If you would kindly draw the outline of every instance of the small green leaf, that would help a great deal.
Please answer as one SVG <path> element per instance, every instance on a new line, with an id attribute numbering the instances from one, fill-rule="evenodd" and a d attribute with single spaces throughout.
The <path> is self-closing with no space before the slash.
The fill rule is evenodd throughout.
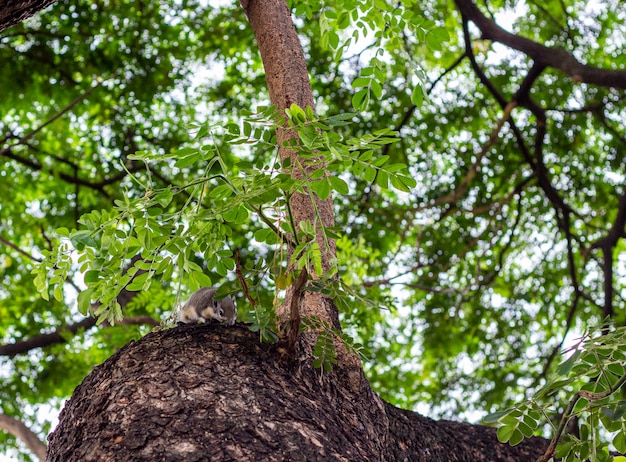
<path id="1" fill-rule="evenodd" d="M 497 422 L 503 417 L 508 414 L 509 410 L 504 410 L 506 411 L 501 411 L 489 414 L 485 416 L 482 420 L 483 423 L 488 424 L 493 424 Z"/>
<path id="2" fill-rule="evenodd" d="M 60 302 L 63 301 L 63 294 L 62 285 L 57 285 L 54 289 L 53 294 L 55 299 Z"/>
<path id="3" fill-rule="evenodd" d="M 336 176 L 330 176 L 329 179 L 331 185 L 333 190 L 342 195 L 345 195 L 349 193 L 349 188 L 347 183 L 342 179 Z"/>
<path id="4" fill-rule="evenodd" d="M 503 426 L 499 428 L 498 427 L 497 436 L 498 440 L 503 443 L 507 443 L 515 430 L 515 427 L 509 426 Z"/>
<path id="5" fill-rule="evenodd" d="M 411 96 L 411 102 L 416 106 L 420 107 L 423 103 L 424 97 L 423 90 L 421 86 L 422 85 L 416 85 L 413 89 Z"/>
<path id="6" fill-rule="evenodd" d="M 92 232 L 87 230 L 77 230 L 70 236 L 70 240 L 75 248 L 78 250 L 82 250 L 85 246 L 90 247 L 96 247 L 96 243 L 92 235 Z"/>
<path id="7" fill-rule="evenodd" d="M 358 91 L 353 95 L 352 100 L 352 105 L 357 111 L 361 111 L 366 109 L 369 103 L 369 89 L 365 88 Z"/>
<path id="8" fill-rule="evenodd" d="M 326 178 L 310 183 L 311 189 L 318 195 L 320 199 L 325 200 L 330 196 L 331 188 L 330 184 Z"/>
<path id="9" fill-rule="evenodd" d="M 626 453 L 626 428 L 624 428 L 624 423 L 621 431 L 618 431 L 614 438 L 613 437 L 612 443 L 615 447 L 620 453 Z"/>
<path id="10" fill-rule="evenodd" d="M 352 88 L 355 89 L 363 87 L 367 87 L 369 86 L 372 79 L 363 77 L 357 77 L 352 83 Z"/>
<path id="11" fill-rule="evenodd" d="M 189 166 L 199 161 L 200 159 L 200 155 L 198 151 L 194 151 L 194 153 L 178 159 L 175 163 L 176 168 L 184 168 Z"/>
<path id="12" fill-rule="evenodd" d="M 371 86 L 372 92 L 375 98 L 379 99 L 382 97 L 382 93 L 383 93 L 382 87 L 378 81 L 376 80 L 371 80 Z"/>
<path id="13" fill-rule="evenodd" d="M 79 293 L 77 298 L 78 310 L 81 314 L 86 316 L 88 314 L 91 307 L 91 295 L 94 290 L 90 288 L 84 290 Z"/>
<path id="14" fill-rule="evenodd" d="M 298 123 L 302 123 L 306 122 L 306 116 L 303 110 L 296 104 L 292 103 L 289 109 L 285 111 L 289 115 L 291 119 Z"/>
<path id="15" fill-rule="evenodd" d="M 363 177 L 365 181 L 371 182 L 375 180 L 376 174 L 376 169 L 372 167 L 368 166 L 365 170 Z"/>
<path id="16" fill-rule="evenodd" d="M 225 212 L 223 216 L 225 221 L 237 224 L 244 223 L 247 219 L 249 215 L 247 209 L 242 205 L 233 207 Z"/>
<path id="17" fill-rule="evenodd" d="M 200 271 L 193 271 L 189 273 L 190 281 L 192 282 L 193 290 L 195 290 L 201 287 L 208 287 L 212 285 L 211 278 L 207 275 Z"/>
<path id="18" fill-rule="evenodd" d="M 97 282 L 100 276 L 100 271 L 98 270 L 90 270 L 92 271 L 87 271 L 84 276 L 84 279 L 85 283 L 92 283 Z"/>
<path id="19" fill-rule="evenodd" d="M 170 188 L 169 187 L 166 189 L 161 191 L 154 196 L 153 200 L 155 201 L 164 208 L 168 206 L 171 202 L 173 198 L 173 195 Z"/>

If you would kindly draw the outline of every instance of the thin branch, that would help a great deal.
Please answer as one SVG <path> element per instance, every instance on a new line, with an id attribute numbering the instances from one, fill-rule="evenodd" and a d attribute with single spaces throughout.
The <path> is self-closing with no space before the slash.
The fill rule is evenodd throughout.
<path id="1" fill-rule="evenodd" d="M 19 247 L 6 239 L 0 236 L 0 242 L 8 247 L 12 248 L 20 254 L 33 261 L 39 263 L 43 262 L 42 261 L 41 259 L 37 258 L 23 250 Z"/>
<path id="2" fill-rule="evenodd" d="M 558 353 L 560 352 L 568 335 L 573 323 L 574 317 L 579 305 L 579 301 L 582 296 L 582 292 L 575 292 L 568 314 L 566 321 L 564 332 L 563 331 L 561 342 L 556 346 L 552 350 L 545 361 L 542 372 L 536 377 L 528 388 L 529 389 L 533 389 L 538 385 L 541 380 L 546 378 L 549 372 L 551 366 Z"/>
<path id="3" fill-rule="evenodd" d="M 459 65 L 466 56 L 465 54 L 462 54 L 432 82 L 426 93 L 428 95 L 432 92 L 434 88 L 443 77 L 449 73 Z M 412 104 L 407 110 L 401 120 L 396 124 L 395 131 L 399 132 L 409 121 L 418 107 L 416 105 Z M 389 151 L 391 147 L 391 144 L 388 144 L 383 147 L 382 155 L 388 155 Z"/>
<path id="4" fill-rule="evenodd" d="M 96 325 L 96 319 L 92 317 L 87 317 L 79 322 L 60 328 L 54 332 L 50 333 L 37 335 L 28 339 L 18 341 L 0 346 L 0 356 L 4 356 L 13 357 L 19 354 L 23 354 L 31 350 L 38 348 L 43 348 L 55 344 L 67 342 L 67 333 L 76 334 L 80 329 L 88 330 Z"/>
<path id="5" fill-rule="evenodd" d="M 236 266 L 236 273 L 239 280 L 245 296 L 253 307 L 256 307 L 256 302 L 251 296 L 249 292 L 248 286 L 243 275 L 241 267 L 240 256 L 240 252 L 237 248 L 234 253 Z"/>
<path id="6" fill-rule="evenodd" d="M 61 179 L 68 183 L 87 187 L 98 191 L 107 197 L 109 196 L 103 188 L 109 185 L 120 181 L 127 175 L 126 171 L 122 172 L 98 182 L 94 182 L 83 179 L 76 176 L 61 172 L 58 173 L 54 172 L 52 168 L 44 167 L 40 164 L 36 162 L 18 155 L 14 153 L 11 147 L 7 147 L 7 148 L 0 150 L 0 154 L 8 158 L 27 166 L 36 171 L 45 171 L 57 176 Z M 144 170 L 146 168 L 139 164 L 135 164 L 128 169 L 129 174 Z"/>
<path id="7" fill-rule="evenodd" d="M 475 161 L 473 162 L 465 176 L 460 183 L 451 194 L 437 198 L 429 207 L 435 207 L 444 204 L 451 204 L 455 203 L 466 194 L 471 182 L 477 174 L 483 159 L 495 143 L 502 128 L 505 122 L 510 118 L 511 112 L 517 105 L 517 101 L 512 101 L 506 105 L 503 115 L 492 131 L 489 138 L 478 154 Z"/>
<path id="8" fill-rule="evenodd" d="M 48 125 L 58 119 L 84 99 L 89 96 L 92 92 L 101 86 L 105 82 L 115 75 L 115 73 L 108 78 L 104 79 L 98 76 L 97 83 L 78 96 L 62 109 L 47 120 L 41 125 L 19 139 L 16 144 L 20 144 L 24 143 L 35 135 Z M 4 155 L 6 150 L 11 149 L 8 147 L 0 150 L 0 155 Z"/>
<path id="9" fill-rule="evenodd" d="M 26 353 L 37 348 L 44 348 L 56 344 L 67 342 L 67 333 L 75 335 L 82 330 L 86 331 L 96 326 L 97 319 L 90 316 L 76 323 L 62 327 L 51 333 L 37 335 L 25 340 L 18 341 L 0 346 L 0 356 L 13 357 L 17 355 Z M 126 325 L 142 325 L 159 326 L 159 322 L 148 316 L 139 316 L 126 318 L 116 324 Z M 103 323 L 103 327 L 110 327 L 109 323 Z"/>

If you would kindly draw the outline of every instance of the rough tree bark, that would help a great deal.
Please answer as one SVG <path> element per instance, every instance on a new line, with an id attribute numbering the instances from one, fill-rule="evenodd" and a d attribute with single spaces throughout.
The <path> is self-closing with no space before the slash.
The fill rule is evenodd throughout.
<path id="1" fill-rule="evenodd" d="M 58 0 L 0 0 L 0 32 L 32 16 L 39 11 L 44 9 L 53 3 L 54 3 Z"/>
<path id="2" fill-rule="evenodd" d="M 165 461 L 409 461 L 526 462 L 534 460 L 545 450 L 548 441 L 538 438 L 530 439 L 515 447 L 498 443 L 493 428 L 446 421 L 434 421 L 372 398 L 366 379 L 362 376 L 362 394 L 356 394 L 344 387 L 337 371 L 323 374 L 293 357 L 283 345 L 260 344 L 257 336 L 241 325 L 233 327 L 213 323 L 205 325 L 188 325 L 149 334 L 139 341 L 129 344 L 92 372 L 76 390 L 61 413 L 59 426 L 49 437 L 48 462 Z"/>

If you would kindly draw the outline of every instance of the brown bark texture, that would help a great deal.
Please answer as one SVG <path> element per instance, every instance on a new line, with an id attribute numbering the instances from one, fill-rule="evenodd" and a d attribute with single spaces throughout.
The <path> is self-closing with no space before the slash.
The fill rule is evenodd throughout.
<path id="1" fill-rule="evenodd" d="M 546 449 L 547 440 L 532 438 L 514 448 L 497 442 L 494 429 L 476 425 L 428 419 L 415 413 L 398 409 L 379 400 L 362 374 L 360 390 L 345 386 L 345 378 L 336 372 L 324 373 L 312 368 L 309 361 L 301 361 L 280 344 L 260 344 L 256 335 L 240 324 L 231 327 L 216 323 L 185 325 L 149 334 L 137 342 L 130 343 L 97 368 L 79 385 L 61 413 L 59 425 L 49 437 L 48 462 L 166 461 L 473 461 L 532 461 Z"/>
<path id="2" fill-rule="evenodd" d="M 0 32 L 32 16 L 39 11 L 56 2 L 56 0 L 0 0 Z"/>

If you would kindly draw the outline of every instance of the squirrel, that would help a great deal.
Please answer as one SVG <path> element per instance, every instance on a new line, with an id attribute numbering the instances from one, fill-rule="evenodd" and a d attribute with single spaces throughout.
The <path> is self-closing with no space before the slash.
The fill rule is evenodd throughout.
<path id="1" fill-rule="evenodd" d="M 206 322 L 211 318 L 230 325 L 235 324 L 237 312 L 234 300 L 229 296 L 219 300 L 214 299 L 217 289 L 210 287 L 204 287 L 193 293 L 189 299 L 179 310 L 177 318 L 177 322 L 188 323 L 196 323 L 199 321 Z"/>

